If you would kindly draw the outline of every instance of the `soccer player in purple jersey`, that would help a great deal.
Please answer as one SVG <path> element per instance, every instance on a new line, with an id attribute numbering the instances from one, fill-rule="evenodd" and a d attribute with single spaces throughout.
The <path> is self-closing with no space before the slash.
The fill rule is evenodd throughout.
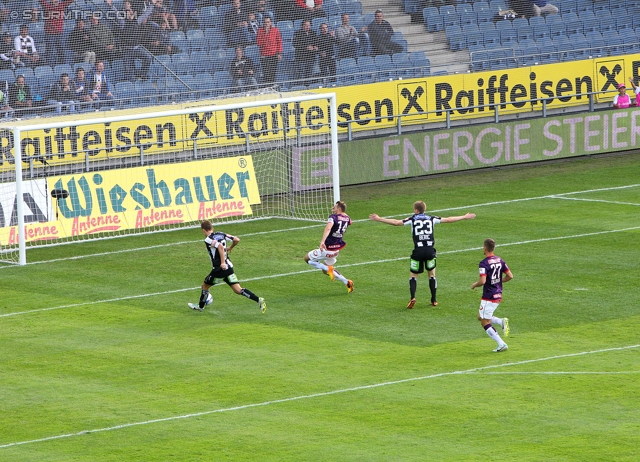
<path id="1" fill-rule="evenodd" d="M 507 350 L 508 346 L 502 339 L 492 324 L 497 324 L 501 326 L 505 337 L 509 336 L 509 318 L 495 318 L 494 313 L 502 299 L 502 284 L 513 279 L 513 274 L 503 259 L 493 253 L 496 245 L 494 239 L 485 239 L 483 249 L 485 257 L 479 264 L 479 279 L 470 286 L 472 290 L 483 285 L 483 292 L 478 315 L 478 319 L 488 335 L 497 343 L 497 348 L 492 351 L 499 352 Z"/>
<path id="2" fill-rule="evenodd" d="M 437 306 L 436 294 L 437 290 L 437 282 L 435 274 L 436 264 L 436 254 L 434 232 L 435 225 L 441 223 L 450 223 L 475 218 L 476 214 L 468 213 L 462 216 L 450 217 L 439 217 L 425 214 L 426 204 L 422 201 L 415 201 L 414 206 L 414 214 L 407 218 L 400 220 L 379 217 L 377 214 L 371 214 L 369 219 L 396 226 L 410 225 L 412 229 L 412 236 L 414 243 L 414 249 L 410 258 L 410 277 L 409 284 L 411 297 L 407 308 L 412 309 L 416 302 L 417 278 L 426 268 L 429 278 L 429 284 L 431 295 L 431 305 Z"/>
<path id="3" fill-rule="evenodd" d="M 339 200 L 333 207 L 322 235 L 319 248 L 311 251 L 304 258 L 305 262 L 312 266 L 321 270 L 330 277 L 331 281 L 338 279 L 346 286 L 348 293 L 352 293 L 354 286 L 353 281 L 346 278 L 339 272 L 333 268 L 340 250 L 347 246 L 342 237 L 347 229 L 352 223 L 351 219 L 346 213 L 346 204 Z"/>
<path id="4" fill-rule="evenodd" d="M 262 313 L 266 313 L 266 303 L 264 298 L 256 296 L 253 292 L 240 286 L 238 279 L 234 272 L 233 264 L 228 257 L 228 253 L 241 241 L 238 237 L 224 233 L 220 231 L 214 231 L 214 227 L 210 221 L 206 220 L 201 223 L 201 229 L 205 237 L 204 241 L 212 264 L 212 271 L 205 277 L 202 287 L 199 303 L 188 303 L 189 307 L 197 311 L 203 311 L 210 294 L 209 289 L 213 286 L 224 282 L 236 293 L 257 302 Z M 227 241 L 232 241 L 231 246 L 227 248 Z"/>

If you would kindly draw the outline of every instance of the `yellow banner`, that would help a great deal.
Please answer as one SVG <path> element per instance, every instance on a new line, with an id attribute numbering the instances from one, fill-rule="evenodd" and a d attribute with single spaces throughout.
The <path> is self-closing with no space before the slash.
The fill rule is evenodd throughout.
<path id="1" fill-rule="evenodd" d="M 344 132 L 351 121 L 351 130 L 356 131 L 395 127 L 399 121 L 393 115 L 402 115 L 402 124 L 444 121 L 448 111 L 451 118 L 456 119 L 493 116 L 493 107 L 478 108 L 473 106 L 495 105 L 501 114 L 542 110 L 542 102 L 525 102 L 530 99 L 545 98 L 548 109 L 587 104 L 588 96 L 567 96 L 578 93 L 610 91 L 595 98 L 597 102 L 609 101 L 613 98 L 617 84 L 639 76 L 640 54 L 635 54 L 511 69 L 400 80 L 355 86 L 330 88 L 337 96 L 339 129 Z M 329 122 L 329 107 L 327 101 L 306 101 L 306 102 L 267 106 L 249 109 L 238 108 L 224 111 L 198 111 L 197 105 L 191 114 L 145 121 L 143 111 L 135 122 L 72 126 L 59 129 L 31 131 L 24 125 L 21 142 L 24 152 L 52 164 L 84 162 L 87 156 L 93 159 L 140 155 L 141 150 L 150 155 L 193 148 L 194 142 L 199 146 L 242 144 L 248 141 L 261 141 L 284 137 L 282 129 L 293 126 L 304 126 L 301 135 L 312 135 Z M 0 171 L 12 168 L 13 139 L 11 133 L 0 126 Z M 324 93 L 328 89 L 320 88 L 308 92 Z M 286 136 L 295 137 L 297 132 L 289 129 Z M 226 104 L 239 100 L 229 99 L 215 103 Z M 44 165 L 36 162 L 36 168 Z M 154 107 L 155 112 L 163 107 Z"/>
<path id="2" fill-rule="evenodd" d="M 251 155 L 230 158 L 207 160 L 179 164 L 150 166 L 73 175 L 48 177 L 47 182 L 48 191 L 65 189 L 69 197 L 59 199 L 54 205 L 56 219 L 45 223 L 32 223 L 25 226 L 25 236 L 27 241 L 56 239 L 128 229 L 140 229 L 200 221 L 205 219 L 214 220 L 226 217 L 252 215 L 251 205 L 261 203 L 260 196 Z M 18 241 L 18 231 L 16 226 L 0 228 L 0 245 L 15 245 Z"/>

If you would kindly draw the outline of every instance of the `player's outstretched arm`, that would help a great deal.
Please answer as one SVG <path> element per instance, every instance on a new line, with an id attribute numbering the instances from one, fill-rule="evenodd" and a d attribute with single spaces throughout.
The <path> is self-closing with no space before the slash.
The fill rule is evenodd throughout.
<path id="1" fill-rule="evenodd" d="M 369 218 L 374 221 L 376 221 L 388 224 L 395 226 L 401 226 L 404 224 L 402 220 L 400 220 L 385 218 L 381 217 L 374 213 L 375 214 L 370 214 Z"/>
<path id="2" fill-rule="evenodd" d="M 441 218 L 441 223 L 451 223 L 464 220 L 475 219 L 476 215 L 472 213 L 468 213 L 462 216 L 448 217 Z"/>

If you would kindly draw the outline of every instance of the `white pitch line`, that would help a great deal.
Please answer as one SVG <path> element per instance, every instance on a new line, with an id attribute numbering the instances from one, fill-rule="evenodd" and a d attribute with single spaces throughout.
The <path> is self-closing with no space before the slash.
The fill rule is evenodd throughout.
<path id="1" fill-rule="evenodd" d="M 57 310 L 89 305 L 94 305 L 148 297 L 165 295 L 175 293 L 197 290 L 200 287 L 192 287 L 167 291 L 135 295 L 103 300 L 97 300 L 67 305 L 16 312 L 10 313 L 0 314 L 0 318 Z M 548 238 L 544 238 L 500 244 L 501 247 L 508 246 L 522 245 L 543 242 L 585 237 L 636 230 L 640 229 L 640 226 L 634 227 L 565 236 L 561 236 Z M 247 282 L 292 276 L 318 271 L 314 269 L 306 269 L 306 270 L 262 276 L 251 278 L 243 278 L 242 281 Z M 407 260 L 407 256 L 395 258 L 362 262 L 340 265 L 340 268 L 345 268 L 378 264 Z M 469 248 L 439 252 L 440 255 L 461 253 L 471 251 L 481 251 L 482 247 Z"/>
<path id="2" fill-rule="evenodd" d="M 621 186 L 595 189 L 575 191 L 551 195 L 537 196 L 526 198 L 489 202 L 441 209 L 431 210 L 430 213 L 439 213 L 447 211 L 463 210 L 478 207 L 483 207 L 535 200 L 546 199 L 559 199 L 563 198 L 562 196 L 615 190 L 632 188 L 640 186 L 640 184 L 634 184 Z M 32 262 L 28 262 L 27 265 L 46 264 L 63 261 L 70 261 L 89 258 L 143 251 L 172 246 L 198 243 L 202 240 L 189 240 L 151 246 L 107 252 L 48 260 Z M 256 236 L 277 233 L 310 229 L 325 226 L 324 223 L 305 226 L 249 233 L 243 234 L 244 237 Z M 401 217 L 409 216 L 409 213 L 391 215 L 391 217 Z M 367 218 L 352 221 L 356 223 L 371 221 Z M 0 266 L 0 270 L 8 268 L 15 268 L 17 265 Z"/>
<path id="3" fill-rule="evenodd" d="M 540 358 L 480 367 L 464 370 L 440 373 L 367 385 L 291 397 L 268 401 L 212 410 L 135 422 L 88 430 L 17 442 L 8 443 L 0 445 L 0 449 L 22 445 L 38 443 L 95 433 L 111 431 L 132 427 L 179 420 L 215 414 L 248 409 L 329 396 L 413 382 L 443 377 L 469 374 L 504 367 L 510 367 L 558 359 L 633 349 L 640 347 L 640 344 L 579 352 Z"/>
<path id="4" fill-rule="evenodd" d="M 567 371 L 555 371 L 533 372 L 490 372 L 478 371 L 476 372 L 470 372 L 467 374 L 480 375 L 617 375 L 640 374 L 640 371 Z"/>
<path id="5" fill-rule="evenodd" d="M 640 204 L 624 202 L 614 201 L 595 199 L 587 199 L 581 198 L 567 197 L 553 196 L 552 198 L 556 199 L 567 200 L 579 201 L 590 202 L 597 202 L 611 204 L 621 205 L 640 206 Z"/>

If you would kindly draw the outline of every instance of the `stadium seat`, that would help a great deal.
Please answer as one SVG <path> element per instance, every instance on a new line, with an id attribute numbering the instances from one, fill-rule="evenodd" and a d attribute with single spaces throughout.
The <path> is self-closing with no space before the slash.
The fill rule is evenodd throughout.
<path id="1" fill-rule="evenodd" d="M 569 37 L 577 33 L 583 33 L 583 23 L 580 19 L 576 19 L 565 24 L 566 34 Z M 628 22 L 631 23 L 631 20 Z"/>
<path id="2" fill-rule="evenodd" d="M 490 23 L 493 24 L 493 20 L 495 15 L 490 9 L 482 9 L 484 10 L 477 11 L 477 22 L 480 24 L 486 23 Z"/>
<path id="3" fill-rule="evenodd" d="M 54 67 L 53 70 L 54 75 L 55 75 L 57 79 L 62 73 L 66 73 L 70 78 L 73 78 L 73 69 L 70 65 L 66 64 L 59 64 Z"/>
<path id="4" fill-rule="evenodd" d="M 460 24 L 463 26 L 477 23 L 477 16 L 475 12 L 473 11 L 464 11 L 460 16 Z"/>
<path id="5" fill-rule="evenodd" d="M 437 8 L 433 7 L 423 8 L 423 16 L 424 22 L 427 28 L 428 32 L 435 32 L 443 30 L 443 20 Z"/>
<path id="6" fill-rule="evenodd" d="M 354 85 L 360 83 L 359 76 L 360 70 L 354 58 L 342 58 L 338 63 L 337 69 L 338 79 L 338 84 L 342 86 Z"/>
<path id="7" fill-rule="evenodd" d="M 539 60 L 539 49 L 535 46 L 530 47 L 522 48 L 522 55 L 519 60 L 519 64 L 522 66 L 530 66 L 538 64 Z"/>
<path id="8" fill-rule="evenodd" d="M 340 15 L 342 11 L 341 8 L 340 3 L 336 0 L 324 0 L 322 3 L 322 7 L 323 11 L 328 15 L 326 16 L 331 16 Z"/>
<path id="9" fill-rule="evenodd" d="M 197 51 L 202 51 L 207 49 L 207 42 L 203 31 L 199 29 L 193 29 L 187 31 L 186 36 L 187 43 L 189 47 L 190 52 Z"/>
<path id="10" fill-rule="evenodd" d="M 207 28 L 204 32 L 206 42 L 209 50 L 222 48 L 226 48 L 226 37 L 221 29 L 215 28 Z"/>
<path id="11" fill-rule="evenodd" d="M 198 91 L 198 98 L 206 98 L 214 96 L 215 92 L 215 83 L 213 77 L 210 73 L 200 73 L 195 75 L 196 88 Z"/>
<path id="12" fill-rule="evenodd" d="M 591 32 L 600 31 L 600 20 L 597 18 L 591 18 L 593 19 L 588 19 L 583 21 L 583 30 L 584 34 L 587 34 Z"/>
<path id="13" fill-rule="evenodd" d="M 414 68 L 414 76 L 417 77 L 430 76 L 430 60 L 426 56 L 426 54 L 422 51 L 410 52 L 409 59 L 412 64 Z"/>
<path id="14" fill-rule="evenodd" d="M 576 1 L 574 0 L 562 0 L 554 4 L 559 8 L 559 13 L 562 17 L 563 16 L 567 13 L 576 12 L 577 10 L 576 5 Z M 596 3 L 605 3 L 603 2 L 593 2 Z"/>
<path id="15" fill-rule="evenodd" d="M 192 72 L 191 61 L 189 54 L 185 53 L 178 53 L 171 56 L 171 67 L 172 71 L 179 75 L 188 74 Z"/>
<path id="16" fill-rule="evenodd" d="M 277 26 L 281 34 L 282 42 L 288 41 L 286 42 L 291 42 L 293 38 L 294 32 L 293 22 L 289 20 L 285 20 L 283 21 L 278 21 Z"/>
<path id="17" fill-rule="evenodd" d="M 561 23 L 555 23 L 550 26 L 550 36 L 553 40 L 555 37 L 567 35 L 566 34 L 565 23 L 559 22 Z"/>
<path id="18" fill-rule="evenodd" d="M 489 3 L 485 1 L 477 1 L 473 3 L 472 2 L 473 8 L 473 10 L 477 12 L 484 10 L 490 10 Z"/>
<path id="19" fill-rule="evenodd" d="M 443 20 L 444 28 L 454 25 L 459 25 L 459 17 L 455 9 L 452 5 L 447 5 L 440 7 L 440 14 Z"/>
<path id="20" fill-rule="evenodd" d="M 212 64 L 207 51 L 196 51 L 190 54 L 190 65 L 192 69 L 191 74 L 195 74 L 207 72 L 211 72 Z"/>
<path id="21" fill-rule="evenodd" d="M 115 97 L 117 98 L 120 108 L 132 107 L 136 104 L 135 97 L 138 95 L 132 82 L 123 81 L 115 84 Z"/>
<path id="22" fill-rule="evenodd" d="M 495 48 L 500 46 L 500 31 L 496 30 L 489 30 L 484 32 L 484 44 L 486 48 Z"/>
<path id="23" fill-rule="evenodd" d="M 353 1 L 355 2 L 350 2 L 346 3 L 343 7 L 343 12 L 347 13 L 351 15 L 356 14 L 361 15 L 362 13 L 362 4 L 358 1 Z M 324 7 L 324 2 L 323 5 Z"/>
<path id="24" fill-rule="evenodd" d="M 377 77 L 377 69 L 374 58 L 370 56 L 362 56 L 357 59 L 357 63 L 359 70 L 361 78 L 361 83 L 372 83 L 376 81 Z"/>
<path id="25" fill-rule="evenodd" d="M 216 6 L 207 6 L 200 9 L 200 15 L 199 19 L 200 25 L 202 30 L 209 28 L 217 27 L 219 23 L 218 12 Z"/>
<path id="26" fill-rule="evenodd" d="M 496 30 L 501 31 L 505 29 L 513 29 L 513 26 L 512 21 L 508 20 L 500 20 L 495 23 L 496 25 Z"/>
<path id="27" fill-rule="evenodd" d="M 524 40 L 533 40 L 534 36 L 533 35 L 533 29 L 532 27 L 527 25 L 528 26 L 522 26 L 516 29 L 518 43 L 522 42 Z"/>
<path id="28" fill-rule="evenodd" d="M 137 80 L 134 85 L 136 91 L 138 95 L 138 100 L 140 105 L 144 106 L 156 104 L 158 102 L 158 98 L 156 89 L 151 81 L 147 81 Z"/>
<path id="29" fill-rule="evenodd" d="M 467 45 L 468 47 L 472 47 L 475 45 L 480 45 L 484 46 L 484 38 L 483 33 L 478 31 L 479 32 L 476 32 L 468 33 L 466 38 L 467 40 Z"/>
<path id="30" fill-rule="evenodd" d="M 512 29 L 503 29 L 500 34 L 501 42 L 502 47 L 509 47 L 514 46 L 517 42 L 517 34 L 516 30 Z"/>
<path id="31" fill-rule="evenodd" d="M 397 77 L 402 78 L 413 78 L 413 71 L 411 62 L 409 60 L 409 55 L 405 52 L 401 53 L 396 53 L 392 55 L 392 61 L 396 68 L 396 73 Z"/>
<path id="32" fill-rule="evenodd" d="M 170 43 L 172 47 L 174 47 L 181 52 L 189 52 L 188 43 L 187 43 L 185 34 L 181 31 L 175 31 L 170 33 L 169 38 Z"/>
<path id="33" fill-rule="evenodd" d="M 633 21 L 632 16 L 628 15 L 620 17 L 618 17 L 616 21 L 616 25 L 618 32 L 622 32 L 624 30 L 628 30 L 633 29 Z"/>
<path id="34" fill-rule="evenodd" d="M 548 38 L 550 38 L 550 32 L 549 27 L 545 24 L 540 24 L 542 25 L 537 25 L 533 27 L 533 36 L 534 40 L 538 40 Z"/>

